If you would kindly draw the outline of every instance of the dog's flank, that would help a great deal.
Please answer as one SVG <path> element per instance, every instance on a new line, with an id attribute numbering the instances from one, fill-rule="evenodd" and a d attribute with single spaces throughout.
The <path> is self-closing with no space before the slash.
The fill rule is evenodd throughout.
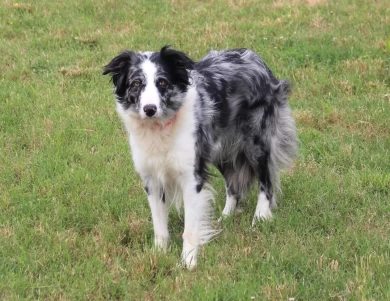
<path id="1" fill-rule="evenodd" d="M 125 51 L 112 60 L 105 68 L 103 74 L 111 74 L 117 100 L 117 110 L 130 135 L 130 144 L 135 167 L 143 180 L 152 213 L 156 246 L 165 250 L 168 246 L 169 236 L 167 224 L 169 206 L 174 202 L 184 200 L 185 223 L 182 259 L 187 267 L 195 266 L 199 246 L 211 239 L 216 232 L 210 225 L 210 203 L 213 195 L 206 187 L 209 163 L 214 164 L 225 178 L 226 186 L 226 204 L 222 215 L 233 214 L 238 203 L 254 182 L 258 180 L 259 196 L 253 222 L 271 217 L 271 207 L 276 206 L 275 191 L 279 189 L 279 173 L 281 169 L 290 165 L 296 152 L 296 129 L 287 100 L 289 89 L 288 83 L 277 79 L 256 53 L 247 49 L 213 51 L 200 61 L 196 63 L 183 53 L 164 46 L 160 52 L 139 52 Z"/>

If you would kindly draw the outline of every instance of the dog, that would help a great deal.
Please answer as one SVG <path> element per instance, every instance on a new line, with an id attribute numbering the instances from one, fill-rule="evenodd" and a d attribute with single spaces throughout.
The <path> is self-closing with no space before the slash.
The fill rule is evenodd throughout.
<path id="1" fill-rule="evenodd" d="M 117 111 L 128 132 L 134 167 L 142 179 L 152 215 L 156 248 L 166 251 L 169 243 L 168 220 L 168 210 L 171 203 L 184 202 L 184 222 L 182 262 L 189 269 L 196 266 L 199 247 L 211 239 L 217 232 L 210 224 L 213 195 L 207 184 L 209 164 L 213 164 L 224 177 L 226 185 L 226 203 L 222 213 L 222 218 L 233 214 L 239 201 L 256 181 L 259 189 L 257 205 L 252 223 L 272 217 L 271 208 L 276 206 L 275 193 L 279 188 L 279 173 L 281 169 L 290 166 L 297 151 L 296 125 L 286 99 L 290 90 L 288 81 L 277 79 L 259 56 L 249 49 L 236 49 L 209 52 L 202 60 L 195 62 L 183 52 L 165 46 L 158 52 L 143 52 L 123 51 L 104 67 L 103 75 L 110 74 L 114 87 Z"/>

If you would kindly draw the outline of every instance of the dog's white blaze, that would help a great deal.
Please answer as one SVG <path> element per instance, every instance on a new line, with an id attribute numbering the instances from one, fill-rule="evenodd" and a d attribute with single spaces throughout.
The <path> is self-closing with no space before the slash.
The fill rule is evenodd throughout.
<path id="1" fill-rule="evenodd" d="M 161 113 L 160 102 L 160 98 L 158 90 L 155 84 L 156 78 L 157 69 L 154 63 L 153 64 L 150 60 L 146 60 L 146 61 L 142 63 L 141 68 L 143 71 L 146 81 L 146 85 L 143 91 L 140 96 L 140 114 L 142 118 L 147 118 L 147 117 L 143 109 L 145 105 L 156 105 L 157 111 L 153 117 L 159 117 Z"/>
<path id="2" fill-rule="evenodd" d="M 270 207 L 270 202 L 267 198 L 265 193 L 262 191 L 260 191 L 258 199 L 258 201 L 254 217 L 252 223 L 252 227 L 256 222 L 260 220 L 264 220 L 269 219 L 272 217 L 272 213 Z"/>

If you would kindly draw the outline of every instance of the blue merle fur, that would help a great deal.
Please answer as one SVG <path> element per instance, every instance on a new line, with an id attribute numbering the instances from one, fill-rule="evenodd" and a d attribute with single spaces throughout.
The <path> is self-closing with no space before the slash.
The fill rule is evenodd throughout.
<path id="1" fill-rule="evenodd" d="M 117 100 L 124 108 L 138 112 L 139 96 L 144 86 L 135 88 L 132 84 L 133 78 L 142 78 L 139 66 L 144 60 L 149 59 L 157 65 L 159 72 L 168 83 L 164 91 L 160 91 L 164 114 L 169 119 L 178 111 L 185 100 L 185 96 L 190 86 L 195 86 L 197 93 L 195 104 L 196 132 L 196 162 L 194 168 L 194 173 L 197 180 L 196 191 L 200 192 L 207 181 L 209 165 L 214 164 L 224 176 L 228 194 L 240 199 L 245 195 L 253 183 L 257 180 L 259 189 L 265 192 L 268 200 L 273 203 L 275 190 L 279 189 L 279 171 L 290 165 L 296 152 L 296 128 L 287 99 L 290 88 L 288 81 L 277 79 L 259 56 L 249 49 L 238 49 L 209 52 L 202 60 L 195 62 L 183 53 L 164 46 L 161 51 L 147 54 L 125 51 L 112 60 L 105 68 L 103 74 L 111 74 Z"/>
<path id="2" fill-rule="evenodd" d="M 234 49 L 236 50 L 213 51 L 195 65 L 191 75 L 194 79 L 199 94 L 196 111 L 198 121 L 197 128 L 197 147 L 198 165 L 196 171 L 201 183 L 206 181 L 208 163 L 213 163 L 225 178 L 227 189 L 227 193 L 239 199 L 245 195 L 254 181 L 258 180 L 260 190 L 265 192 L 268 200 L 272 202 L 275 189 L 279 188 L 279 170 L 290 165 L 296 152 L 296 133 L 295 124 L 287 102 L 287 96 L 290 89 L 287 81 L 279 81 L 256 53 L 247 49 Z"/>

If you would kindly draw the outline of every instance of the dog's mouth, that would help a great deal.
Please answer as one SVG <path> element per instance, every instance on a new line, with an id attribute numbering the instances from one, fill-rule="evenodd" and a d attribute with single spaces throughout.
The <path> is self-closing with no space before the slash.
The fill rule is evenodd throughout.
<path id="1" fill-rule="evenodd" d="M 157 129 L 164 129 L 172 125 L 176 120 L 178 115 L 178 111 L 171 116 L 160 116 L 157 114 L 150 117 L 145 115 L 141 114 L 138 115 L 139 120 L 145 125 L 154 127 Z"/>

